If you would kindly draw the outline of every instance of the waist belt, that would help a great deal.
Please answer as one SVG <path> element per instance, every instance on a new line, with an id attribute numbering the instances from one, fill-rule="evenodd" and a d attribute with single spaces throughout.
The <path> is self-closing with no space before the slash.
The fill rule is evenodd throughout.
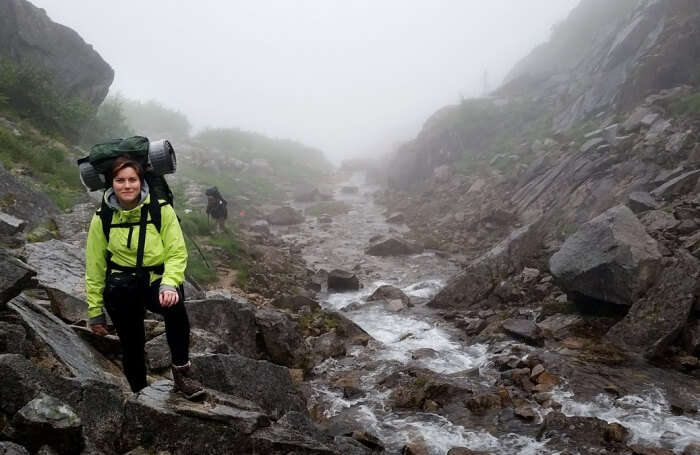
<path id="1" fill-rule="evenodd" d="M 107 266 L 108 270 L 117 270 L 123 272 L 132 272 L 136 271 L 141 270 L 145 272 L 152 272 L 161 275 L 164 273 L 164 263 L 150 266 L 139 266 L 141 267 L 133 266 L 125 266 L 117 264 L 110 260 L 107 260 Z"/>

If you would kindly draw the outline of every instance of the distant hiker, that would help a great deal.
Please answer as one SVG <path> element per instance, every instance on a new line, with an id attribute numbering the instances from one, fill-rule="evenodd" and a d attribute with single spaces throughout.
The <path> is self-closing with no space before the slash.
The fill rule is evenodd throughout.
<path id="1" fill-rule="evenodd" d="M 205 193 L 207 197 L 207 206 L 206 211 L 207 215 L 214 219 L 215 225 L 215 232 L 226 232 L 225 222 L 228 216 L 227 205 L 227 201 L 224 200 L 217 187 L 213 187 L 206 190 Z"/>
<path id="2" fill-rule="evenodd" d="M 166 335 L 171 354 L 172 372 L 176 390 L 180 391 L 189 399 L 201 398 L 205 393 L 200 384 L 190 377 L 189 347 L 190 325 L 184 302 L 183 286 L 187 257 L 187 248 L 173 207 L 164 200 L 151 197 L 142 166 L 128 156 L 121 156 L 114 160 L 107 178 L 112 184 L 105 192 L 100 211 L 91 219 L 86 248 L 86 288 L 90 328 L 96 335 L 107 335 L 104 307 L 112 319 L 121 343 L 123 355 L 123 369 L 132 391 L 137 392 L 147 386 L 144 350 L 145 342 L 144 318 L 146 309 L 162 315 L 165 321 Z"/>

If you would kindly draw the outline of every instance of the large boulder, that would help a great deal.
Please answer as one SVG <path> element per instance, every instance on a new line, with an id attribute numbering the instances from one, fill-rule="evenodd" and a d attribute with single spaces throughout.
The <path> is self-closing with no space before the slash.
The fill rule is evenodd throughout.
<path id="1" fill-rule="evenodd" d="M 46 361 L 57 362 L 57 368 L 64 369 L 71 375 L 78 378 L 91 379 L 111 383 L 118 383 L 118 378 L 121 374 L 114 365 L 79 337 L 69 326 L 45 309 L 29 301 L 24 295 L 20 295 L 8 303 L 8 309 L 16 314 L 33 340 L 41 344 L 40 348 L 45 351 Z"/>
<path id="2" fill-rule="evenodd" d="M 287 314 L 275 309 L 262 307 L 257 310 L 255 316 L 258 329 L 264 352 L 272 362 L 291 368 L 300 368 L 305 369 L 309 368 L 309 348 L 301 335 L 301 330 L 299 324 Z"/>
<path id="3" fill-rule="evenodd" d="M 205 387 L 247 399 L 255 403 L 273 417 L 279 417 L 290 411 L 294 411 L 306 413 L 306 401 L 293 382 L 289 370 L 285 367 L 261 360 L 255 360 L 237 355 L 208 354 L 193 357 L 191 361 L 195 368 L 193 370 L 195 376 Z"/>
<path id="4" fill-rule="evenodd" d="M 33 5 L 27 0 L 11 0 L 0 3 L 0 56 L 44 68 L 54 75 L 54 81 L 65 94 L 84 99 L 96 107 L 103 101 L 114 78 L 114 71 L 91 46 L 84 41 L 74 30 L 52 21 L 44 10 Z"/>
<path id="5" fill-rule="evenodd" d="M 255 307 L 244 298 L 238 297 L 233 297 L 229 299 L 221 298 L 187 301 L 186 306 L 192 327 L 204 330 L 215 335 L 225 343 L 229 345 L 234 352 L 247 357 L 257 357 Z"/>
<path id="6" fill-rule="evenodd" d="M 26 221 L 29 227 L 25 231 L 47 222 L 60 212 L 56 204 L 47 197 L 43 192 L 37 191 L 26 185 L 8 171 L 0 163 L 0 207 L 3 212 Z M 0 12 L 7 3 L 7 1 L 0 6 Z M 0 13 L 0 24 L 5 18 Z M 3 32 L 1 24 L 0 27 L 0 37 Z M 0 42 L 0 47 L 4 45 L 4 42 Z"/>
<path id="7" fill-rule="evenodd" d="M 667 182 L 651 191 L 651 195 L 659 199 L 667 199 L 674 196 L 690 193 L 695 187 L 700 177 L 700 170 L 695 170 L 683 174 Z"/>
<path id="8" fill-rule="evenodd" d="M 215 392 L 210 392 L 212 404 L 192 402 L 177 394 L 171 393 L 172 383 L 162 380 L 133 395 L 127 400 L 125 408 L 125 422 L 122 439 L 122 450 L 128 450 L 143 445 L 159 450 L 165 450 L 175 453 L 193 453 L 222 454 L 231 453 L 233 448 L 240 453 L 253 453 L 249 437 L 255 430 L 270 425 L 270 420 L 259 407 L 249 401 Z"/>
<path id="9" fill-rule="evenodd" d="M 382 285 L 377 288 L 367 299 L 369 301 L 379 301 L 383 300 L 388 301 L 395 300 L 399 300 L 405 305 L 410 305 L 410 298 L 400 289 L 394 286 L 388 285 Z"/>
<path id="10" fill-rule="evenodd" d="M 564 290 L 600 300 L 625 305 L 632 305 L 641 294 L 649 288 L 657 274 L 661 261 L 661 255 L 656 241 L 648 235 L 640 222 L 631 210 L 623 205 L 612 208 L 581 226 L 579 230 L 565 241 L 560 250 L 550 258 L 550 270 Z"/>
<path id="11" fill-rule="evenodd" d="M 338 269 L 333 269 L 328 275 L 327 281 L 328 291 L 337 291 L 341 292 L 346 291 L 355 291 L 360 289 L 360 285 L 359 280 L 355 274 Z"/>
<path id="12" fill-rule="evenodd" d="M 35 451 L 45 445 L 51 446 L 58 454 L 64 455 L 79 454 L 82 450 L 84 445 L 82 431 L 82 420 L 70 406 L 54 397 L 41 393 L 38 397 L 32 400 L 16 413 L 12 420 L 12 438 L 31 450 Z"/>
<path id="13" fill-rule="evenodd" d="M 0 307 L 4 306 L 4 304 L 20 294 L 22 290 L 32 285 L 32 280 L 36 273 L 31 267 L 19 260 L 11 256 L 5 251 L 0 248 Z"/>
<path id="14" fill-rule="evenodd" d="M 270 225 L 292 225 L 302 223 L 305 219 L 303 215 L 296 210 L 291 207 L 286 206 L 284 207 L 280 207 L 276 209 L 271 213 L 266 218 Z"/>
<path id="15" fill-rule="evenodd" d="M 50 240 L 45 242 L 31 243 L 26 246 L 27 264 L 38 270 L 37 278 L 40 286 L 46 290 L 50 298 L 52 311 L 61 318 L 69 322 L 76 322 L 87 318 L 87 309 L 85 287 L 85 255 L 82 249 L 58 240 Z"/>
<path id="16" fill-rule="evenodd" d="M 376 242 L 368 247 L 365 251 L 366 254 L 373 256 L 397 256 L 418 254 L 422 252 L 422 248 L 404 240 L 393 237 L 388 239 Z"/>
<path id="17" fill-rule="evenodd" d="M 559 412 L 551 412 L 545 416 L 538 438 L 548 440 L 547 446 L 558 449 L 567 449 L 573 446 L 579 450 L 583 450 L 587 453 L 599 453 L 600 449 L 624 443 L 629 438 L 629 430 L 620 424 L 612 423 L 593 417 L 582 417 L 576 416 L 568 417 Z"/>
<path id="18" fill-rule="evenodd" d="M 655 285 L 639 300 L 631 307 L 625 318 L 610 329 L 607 335 L 610 342 L 622 345 L 649 358 L 660 357 L 669 345 L 680 335 L 688 320 L 689 315 L 697 298 L 696 288 L 700 272 L 700 261 L 689 254 L 681 250 L 677 258 L 664 258 L 660 275 Z"/>
<path id="19" fill-rule="evenodd" d="M 529 224 L 512 232 L 509 236 L 489 251 L 468 265 L 464 271 L 450 280 L 446 286 L 427 304 L 432 307 L 443 308 L 468 307 L 485 299 L 494 291 L 499 283 L 509 276 L 519 272 L 526 266 L 539 249 L 541 241 L 536 224 Z"/>
<path id="20" fill-rule="evenodd" d="M 232 353 L 232 348 L 215 335 L 200 329 L 192 328 L 190 334 L 190 355 L 213 353 L 217 353 L 228 354 Z M 151 371 L 155 371 L 167 369 L 171 366 L 171 354 L 169 345 L 167 341 L 167 335 L 164 333 L 148 341 L 145 346 L 146 361 L 148 366 Z"/>

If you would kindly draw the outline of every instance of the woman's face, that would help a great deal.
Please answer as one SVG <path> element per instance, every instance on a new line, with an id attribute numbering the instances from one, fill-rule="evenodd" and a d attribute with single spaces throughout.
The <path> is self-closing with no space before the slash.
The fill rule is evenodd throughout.
<path id="1" fill-rule="evenodd" d="M 113 179 L 113 188 L 120 205 L 125 208 L 132 208 L 136 206 L 140 199 L 141 183 L 138 175 L 134 169 L 130 167 L 125 167 L 118 172 Z"/>

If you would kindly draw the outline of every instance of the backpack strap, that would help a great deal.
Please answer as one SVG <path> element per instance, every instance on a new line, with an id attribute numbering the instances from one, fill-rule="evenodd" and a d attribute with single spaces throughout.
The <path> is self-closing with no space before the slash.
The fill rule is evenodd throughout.
<path id="1" fill-rule="evenodd" d="M 103 196 L 100 208 L 97 212 L 101 219 L 103 232 L 107 243 L 109 243 L 109 237 L 112 224 L 112 220 L 114 211 L 105 201 Z"/>

